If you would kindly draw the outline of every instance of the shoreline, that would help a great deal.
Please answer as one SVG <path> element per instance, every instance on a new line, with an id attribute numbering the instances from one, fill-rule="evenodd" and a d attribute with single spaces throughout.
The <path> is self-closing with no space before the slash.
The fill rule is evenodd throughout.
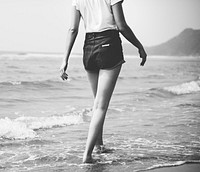
<path id="1" fill-rule="evenodd" d="M 193 163 L 195 164 L 191 163 L 193 164 L 184 164 L 179 166 L 167 167 L 160 168 L 150 169 L 146 171 L 153 172 L 199 172 L 200 170 L 200 163 Z"/>

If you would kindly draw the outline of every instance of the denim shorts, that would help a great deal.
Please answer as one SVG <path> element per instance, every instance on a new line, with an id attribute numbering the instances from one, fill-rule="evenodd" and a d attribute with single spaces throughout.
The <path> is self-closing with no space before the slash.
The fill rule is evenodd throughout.
<path id="1" fill-rule="evenodd" d="M 84 46 L 83 49 L 83 63 L 86 70 L 90 72 L 97 72 L 101 69 L 113 69 L 118 66 L 125 62 L 122 49 L 121 40 L 119 36 L 119 32 L 116 30 L 109 30 L 101 32 L 86 33 Z"/>

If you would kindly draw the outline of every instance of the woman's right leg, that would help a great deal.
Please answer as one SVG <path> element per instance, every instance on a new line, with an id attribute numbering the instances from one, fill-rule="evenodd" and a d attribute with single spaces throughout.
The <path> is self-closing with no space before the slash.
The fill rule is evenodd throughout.
<path id="1" fill-rule="evenodd" d="M 100 70 L 98 77 L 98 83 L 96 95 L 94 103 L 93 114 L 89 129 L 88 135 L 85 152 L 84 151 L 83 162 L 86 163 L 90 163 L 92 160 L 92 156 L 91 156 L 93 149 L 98 137 L 100 131 L 103 126 L 105 117 L 108 107 L 117 79 L 121 69 L 121 65 L 112 70 Z"/>
<path id="2" fill-rule="evenodd" d="M 91 86 L 94 98 L 95 100 L 96 96 L 98 83 L 99 72 L 87 72 L 88 78 L 89 81 Z M 98 149 L 102 144 L 103 146 L 103 126 L 102 126 L 99 132 L 97 140 L 95 144 Z M 94 108 L 93 111 L 94 113 Z"/>

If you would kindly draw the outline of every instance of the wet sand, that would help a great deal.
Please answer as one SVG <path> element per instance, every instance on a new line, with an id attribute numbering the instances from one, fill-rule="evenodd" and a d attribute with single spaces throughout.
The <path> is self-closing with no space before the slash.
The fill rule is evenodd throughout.
<path id="1" fill-rule="evenodd" d="M 149 172 L 200 172 L 200 164 L 186 164 L 184 165 L 179 166 L 175 167 L 172 167 L 162 168 L 150 170 Z"/>

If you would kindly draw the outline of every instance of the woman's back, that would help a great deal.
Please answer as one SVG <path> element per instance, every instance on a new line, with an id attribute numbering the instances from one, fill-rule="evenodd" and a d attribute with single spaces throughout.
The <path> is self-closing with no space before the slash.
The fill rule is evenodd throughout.
<path id="1" fill-rule="evenodd" d="M 92 32 L 101 32 L 107 30 L 116 30 L 117 28 L 117 27 L 115 23 L 111 8 L 111 5 L 113 5 L 118 2 L 123 1 L 124 0 L 73 0 L 73 6 L 75 6 L 77 10 L 79 10 L 84 21 L 85 27 L 87 33 Z"/>
<path id="2" fill-rule="evenodd" d="M 79 30 L 80 18 L 83 18 L 87 34 L 86 32 L 83 50 L 83 61 L 86 72 L 87 70 L 88 79 L 91 85 L 92 91 L 94 96 L 93 113 L 90 124 L 86 145 L 83 157 L 83 163 L 93 163 L 92 153 L 94 146 L 103 153 L 102 147 L 104 147 L 103 140 L 103 127 L 106 114 L 111 97 L 114 90 L 117 79 L 121 69 L 122 63 L 125 63 L 124 59 L 121 42 L 119 35 L 119 32 L 130 42 L 137 47 L 142 60 L 141 65 L 144 65 L 146 58 L 145 50 L 128 25 L 126 24 L 121 3 L 124 0 L 73 0 L 72 17 L 71 25 L 68 34 L 68 39 L 67 39 L 65 56 L 61 68 L 61 78 L 65 81 L 68 77 L 66 71 L 68 66 L 68 62 L 71 51 Z"/>

